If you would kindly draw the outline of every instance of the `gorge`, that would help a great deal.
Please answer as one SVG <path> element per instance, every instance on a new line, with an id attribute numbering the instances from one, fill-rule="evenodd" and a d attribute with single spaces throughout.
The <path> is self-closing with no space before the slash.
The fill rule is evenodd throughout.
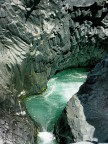
<path id="1" fill-rule="evenodd" d="M 34 144 L 35 138 L 37 134 L 35 126 L 41 131 L 41 127 L 40 123 L 35 125 L 33 115 L 29 117 L 29 113 L 38 114 L 39 111 L 32 112 L 32 103 L 30 106 L 26 103 L 26 109 L 24 101 L 30 99 L 35 103 L 37 98 L 32 99 L 34 95 L 41 95 L 38 98 L 41 106 L 41 96 L 48 92 L 47 85 L 50 87 L 50 81 L 60 73 L 68 68 L 71 68 L 73 74 L 74 68 L 85 68 L 89 67 L 92 68 L 103 59 L 104 66 L 101 64 L 97 64 L 101 67 L 94 71 L 96 72 L 91 79 L 87 78 L 87 80 L 77 94 L 72 97 L 76 99 L 76 101 L 81 103 L 75 112 L 78 120 L 73 118 L 69 120 L 72 124 L 68 125 L 66 112 L 68 103 L 67 102 L 74 93 L 72 93 L 73 89 L 68 92 L 72 95 L 66 98 L 65 105 L 63 102 L 62 104 L 58 96 L 57 101 L 52 97 L 56 104 L 60 102 L 62 108 L 65 108 L 62 114 L 57 116 L 58 121 L 51 122 L 54 127 L 54 131 L 57 141 L 68 144 L 67 142 L 69 138 L 71 143 L 89 140 L 91 142 L 96 141 L 91 138 L 90 140 L 85 138 L 85 133 L 79 125 L 78 133 L 76 132 L 75 123 L 73 125 L 73 120 L 80 124 L 80 110 L 84 118 L 86 114 L 81 110 L 84 108 L 85 112 L 92 114 L 88 107 L 86 112 L 86 105 L 80 96 L 85 95 L 91 98 L 91 93 L 95 94 L 97 105 L 101 105 L 101 101 L 96 95 L 99 95 L 98 88 L 102 89 L 103 93 L 100 92 L 100 97 L 105 95 L 107 98 L 107 58 L 105 58 L 108 52 L 108 0 L 35 0 L 0 0 L 0 110 L 0 144 Z M 107 129 L 103 136 L 96 133 L 96 137 L 100 137 L 99 142 L 107 142 Z M 59 129 L 61 126 L 61 118 L 66 126 L 61 132 L 67 132 L 62 135 Z M 94 101 L 91 101 L 89 105 L 91 107 L 97 111 L 98 110 Z M 103 81 L 100 80 L 98 85 L 98 79 L 94 77 L 99 72 L 100 79 L 104 76 Z M 106 111 L 101 112 L 100 117 L 107 119 L 103 114 L 107 115 L 107 108 Z M 47 110 L 46 102 L 44 98 L 45 106 L 39 108 L 44 110 L 44 114 Z M 106 97 L 105 107 L 103 107 L 104 103 L 102 100 L 101 108 L 105 109 L 107 104 L 107 99 Z M 45 117 L 42 121 L 39 117 L 39 122 L 43 122 L 44 126 L 47 127 L 44 123 Z M 70 107 L 71 103 L 69 106 L 69 113 L 74 113 Z M 65 94 L 64 87 L 61 87 L 63 93 L 61 97 Z M 102 124 L 107 127 L 102 118 Z M 88 125 L 86 120 L 84 119 L 82 121 Z M 106 84 L 105 89 L 100 87 Z M 71 128 L 71 127 L 75 128 L 74 133 Z M 97 84 L 94 86 L 95 78 Z M 30 110 L 25 111 L 29 106 Z M 99 133 L 102 130 L 96 125 L 99 129 Z M 67 85 L 67 89 L 72 85 Z M 84 88 L 85 87 L 87 88 L 87 93 Z M 48 129 L 52 129 L 49 125 Z M 66 134 L 68 134 L 68 138 L 66 138 Z M 60 138 L 64 135 L 64 139 Z M 89 120 L 90 124 L 93 123 Z M 100 68 L 103 72 L 100 72 Z M 68 80 L 71 80 L 70 76 Z M 62 86 L 61 82 L 59 86 Z M 52 87 L 51 93 L 53 91 Z M 49 100 L 51 100 L 49 96 Z M 77 107 L 76 103 L 75 107 Z M 87 116 L 88 120 L 89 116 Z"/>
<path id="2" fill-rule="evenodd" d="M 75 68 L 73 69 L 68 69 L 55 75 L 52 79 L 50 79 L 47 86 L 48 86 L 47 90 L 42 94 L 40 95 L 31 97 L 26 100 L 26 108 L 29 114 L 38 126 L 39 132 L 40 130 L 38 138 L 39 137 L 41 137 L 41 139 L 39 139 L 37 143 L 40 144 L 51 144 L 55 143 L 55 141 L 54 137 L 48 139 L 49 141 L 45 140 L 49 137 L 51 137 L 51 134 L 53 131 L 54 126 L 56 122 L 57 121 L 66 105 L 66 104 L 72 96 L 73 95 L 77 92 L 82 83 L 85 81 L 87 73 L 87 69 L 81 69 Z M 49 140 L 53 140 L 54 138 L 54 142 Z M 44 140 L 42 142 L 42 139 L 46 139 Z M 46 134 L 46 138 L 45 136 Z"/>
<path id="3" fill-rule="evenodd" d="M 108 95 L 108 88 L 107 90 L 108 85 L 108 81 L 107 77 L 108 73 L 108 56 L 106 56 L 104 60 L 97 64 L 93 70 L 91 70 L 87 77 L 86 82 L 81 86 L 79 90 L 68 102 L 66 106 L 55 127 L 55 134 L 58 139 L 61 143 L 68 143 L 69 139 L 72 143 L 76 142 L 80 142 L 84 141 L 84 143 L 88 142 L 100 144 L 108 143 L 108 125 L 107 121 L 108 117 L 107 113 L 108 111 L 107 103 Z"/>

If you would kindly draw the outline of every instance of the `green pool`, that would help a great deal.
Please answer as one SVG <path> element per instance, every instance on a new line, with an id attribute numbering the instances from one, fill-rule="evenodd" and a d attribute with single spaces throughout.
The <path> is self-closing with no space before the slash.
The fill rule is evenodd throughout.
<path id="1" fill-rule="evenodd" d="M 79 88 L 84 82 L 86 78 L 88 70 L 87 69 L 75 68 L 70 68 L 72 69 L 67 69 L 57 74 L 48 81 L 47 87 L 48 87 L 46 91 L 43 94 L 39 95 L 32 96 L 26 100 L 26 107 L 29 114 L 36 123 L 40 126 L 42 131 L 51 132 L 53 129 L 55 123 L 59 117 L 66 105 L 66 104 L 72 96 L 73 95 L 79 90 Z"/>

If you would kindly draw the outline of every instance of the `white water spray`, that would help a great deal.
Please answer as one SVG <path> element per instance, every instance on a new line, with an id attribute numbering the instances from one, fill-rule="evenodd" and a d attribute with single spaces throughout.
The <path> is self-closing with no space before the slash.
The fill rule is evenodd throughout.
<path id="1" fill-rule="evenodd" d="M 51 132 L 39 132 L 38 134 L 37 143 L 40 144 L 56 144 L 56 140 L 54 136 Z"/>

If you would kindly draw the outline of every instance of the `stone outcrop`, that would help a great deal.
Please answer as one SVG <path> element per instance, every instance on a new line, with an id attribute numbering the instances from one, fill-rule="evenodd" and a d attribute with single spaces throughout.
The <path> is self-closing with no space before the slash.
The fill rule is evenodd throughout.
<path id="1" fill-rule="evenodd" d="M 108 40 L 108 17 L 107 13 L 108 9 L 108 5 L 107 1 L 89 0 L 80 1 L 76 0 L 35 0 L 1 0 L 0 3 L 0 68 L 0 77 L 1 75 L 0 85 L 1 101 L 5 99 L 7 93 L 11 95 L 13 93 L 17 94 L 24 90 L 28 94 L 34 94 L 42 91 L 46 88 L 47 80 L 58 71 L 62 70 L 68 67 L 91 66 L 95 64 L 107 53 Z"/>
<path id="2" fill-rule="evenodd" d="M 68 144 L 68 142 L 66 141 L 72 142 L 77 142 L 84 141 L 102 143 L 108 143 L 108 108 L 107 104 L 108 94 L 108 78 L 107 80 L 108 74 L 108 55 L 106 58 L 96 65 L 94 69 L 88 74 L 88 77 L 86 81 L 81 87 L 78 93 L 71 98 L 66 107 L 62 115 L 58 121 L 55 128 L 55 133 L 57 137 L 58 140 L 62 143 L 61 141 L 64 140 Z"/>
<path id="3" fill-rule="evenodd" d="M 0 109 L 0 144 L 34 144 L 34 125 L 30 123 L 33 123 L 25 117 L 14 116 L 10 114 L 9 115 L 7 111 L 2 111 L 4 110 Z"/>
<path id="4" fill-rule="evenodd" d="M 39 93 L 45 90 L 47 83 L 48 79 L 58 71 L 62 70 L 68 67 L 93 66 L 107 53 L 108 39 L 108 17 L 107 13 L 108 9 L 108 2 L 101 0 L 81 0 L 80 2 L 77 0 L 0 0 L 0 102 L 1 108 L 5 109 L 9 112 L 10 111 L 14 114 L 21 111 L 20 110 L 18 95 L 22 95 L 21 91 L 26 95 L 30 95 Z"/>

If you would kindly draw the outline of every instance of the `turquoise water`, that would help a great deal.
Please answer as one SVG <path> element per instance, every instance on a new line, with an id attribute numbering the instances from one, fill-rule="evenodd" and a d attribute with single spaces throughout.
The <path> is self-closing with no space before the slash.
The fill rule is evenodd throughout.
<path id="1" fill-rule="evenodd" d="M 66 105 L 66 104 L 71 97 L 79 90 L 79 88 L 85 80 L 87 75 L 87 70 L 85 69 L 81 69 L 76 68 L 72 69 L 67 69 L 57 74 L 48 81 L 47 87 L 48 87 L 46 91 L 42 94 L 40 95 L 32 96 L 26 100 L 26 107 L 29 114 L 36 123 L 41 127 L 42 131 L 51 132 L 53 129 L 55 123 L 59 117 Z"/>

